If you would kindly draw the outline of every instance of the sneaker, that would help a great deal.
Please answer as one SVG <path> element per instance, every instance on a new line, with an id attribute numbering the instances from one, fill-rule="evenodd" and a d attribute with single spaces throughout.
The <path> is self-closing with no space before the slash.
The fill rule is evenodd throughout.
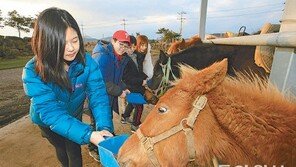
<path id="1" fill-rule="evenodd" d="M 137 132 L 136 131 L 139 127 L 140 126 L 131 125 L 131 132 L 133 133 Z"/>
<path id="2" fill-rule="evenodd" d="M 121 121 L 119 121 L 123 124 L 125 124 L 130 123 L 128 124 L 132 123 L 132 122 L 129 117 L 125 118 L 126 117 L 121 117 Z"/>
<path id="3" fill-rule="evenodd" d="M 98 152 L 98 148 L 93 145 L 89 145 L 89 154 L 95 161 L 100 162 L 100 158 Z"/>
<path id="4" fill-rule="evenodd" d="M 89 151 L 89 154 L 95 161 L 100 162 L 100 159 L 97 151 L 93 150 Z"/>

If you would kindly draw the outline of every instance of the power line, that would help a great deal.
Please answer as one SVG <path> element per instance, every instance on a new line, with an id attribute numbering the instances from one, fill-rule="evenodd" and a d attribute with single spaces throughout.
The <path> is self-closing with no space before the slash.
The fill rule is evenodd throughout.
<path id="1" fill-rule="evenodd" d="M 241 14 L 230 15 L 214 16 L 208 16 L 207 18 L 211 19 L 220 18 L 224 18 L 235 17 L 246 16 L 260 14 L 273 13 L 284 12 L 280 9 L 277 10 L 267 11 L 253 13 Z M 195 20 L 199 18 L 192 17 L 187 19 L 190 20 Z"/>
<path id="2" fill-rule="evenodd" d="M 230 17 L 245 16 L 251 15 L 262 14 L 276 12 L 282 12 L 282 10 L 277 9 L 279 10 L 266 11 L 253 13 L 241 14 L 232 15 L 218 16 L 210 16 L 207 18 L 223 18 Z"/>
<path id="3" fill-rule="evenodd" d="M 229 12 L 227 11 L 234 11 L 239 10 L 252 9 L 266 7 L 275 6 L 279 6 L 283 7 L 284 3 L 278 3 L 274 4 L 268 4 L 257 6 L 252 6 L 241 8 L 226 9 L 224 9 L 213 11 L 214 12 L 209 11 L 209 13 L 213 13 L 218 12 L 225 11 Z"/>
<path id="4" fill-rule="evenodd" d="M 239 17 L 251 15 L 261 14 L 270 13 L 276 13 L 281 12 L 284 10 L 282 9 L 278 9 L 274 10 L 273 8 L 273 10 L 258 12 L 251 12 L 244 14 L 233 14 L 217 16 L 211 16 L 211 14 L 213 14 L 213 12 L 209 12 L 210 16 L 209 14 L 208 19 L 213 19 L 217 18 L 218 19 L 222 18 Z M 107 22 L 103 22 L 101 23 L 84 25 L 84 28 L 99 28 L 110 27 L 118 25 L 118 23 L 112 22 L 114 23 Z M 178 20 L 180 20 L 180 34 L 182 33 L 183 29 L 183 23 L 185 20 L 186 19 L 188 20 L 199 19 L 194 17 L 186 18 L 182 15 L 187 14 L 187 12 L 181 11 L 183 12 L 178 12 L 179 17 Z M 137 19 L 139 20 L 136 20 L 129 22 L 129 25 L 145 24 L 158 23 L 160 22 L 158 21 L 148 21 L 141 19 Z M 275 3 L 277 4 L 263 5 L 250 7 L 237 9 L 229 9 L 226 11 L 233 10 L 248 9 L 262 7 L 270 6 L 274 6 L 283 3 Z M 125 30 L 126 28 L 126 19 L 122 19 L 123 23 L 119 24 L 124 26 L 123 27 Z M 168 19 L 166 20 L 162 20 L 161 23 L 170 22 L 172 22 L 173 21 Z M 218 10 L 220 11 L 224 11 L 222 10 Z M 214 13 L 215 13 L 219 11 L 216 11 Z"/>
<path id="5" fill-rule="evenodd" d="M 99 28 L 110 27 L 118 25 L 119 24 L 114 22 L 112 23 L 102 23 L 94 24 L 86 25 L 83 27 L 88 29 L 91 28 Z M 137 20 L 129 22 L 128 26 L 129 25 L 133 25 L 146 24 L 156 23 L 160 23 L 160 21 L 147 21 L 142 19 L 138 19 L 140 20 Z M 162 20 L 161 23 L 167 23 L 167 22 L 169 23 L 173 21 L 174 20 L 169 19 L 167 20 Z M 123 25 L 122 23 L 121 25 Z"/>
<path id="6" fill-rule="evenodd" d="M 84 30 L 83 26 L 85 25 L 81 24 L 81 27 L 82 37 L 84 37 Z"/>
<path id="7" fill-rule="evenodd" d="M 239 11 L 249 9 L 247 10 L 252 9 L 250 10 L 258 8 L 271 7 L 284 7 L 284 4 L 286 3 L 282 2 L 281 3 L 267 4 L 265 4 L 257 6 L 252 6 L 241 8 L 242 7 L 238 8 L 223 9 L 212 11 L 208 11 L 208 14 L 210 14 L 222 12 L 226 12 Z M 196 11 L 194 12 L 186 12 L 188 13 L 192 13 L 194 14 L 199 12 Z"/>

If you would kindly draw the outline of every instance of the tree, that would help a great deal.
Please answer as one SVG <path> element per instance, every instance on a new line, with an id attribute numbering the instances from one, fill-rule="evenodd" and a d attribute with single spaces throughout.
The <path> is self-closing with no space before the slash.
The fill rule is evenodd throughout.
<path id="1" fill-rule="evenodd" d="M 160 34 L 162 35 L 161 38 L 163 41 L 170 42 L 174 39 L 178 39 L 182 36 L 180 34 L 173 31 L 165 28 L 158 29 L 158 32 L 156 32 L 156 34 Z"/>
<path id="2" fill-rule="evenodd" d="M 14 11 L 8 12 L 8 18 L 5 22 L 5 25 L 12 27 L 17 29 L 19 34 L 19 37 L 21 37 L 21 31 L 28 32 L 30 32 L 30 28 L 32 28 L 33 23 L 34 19 L 31 17 L 25 17 L 18 14 L 16 10 L 12 10 Z"/>

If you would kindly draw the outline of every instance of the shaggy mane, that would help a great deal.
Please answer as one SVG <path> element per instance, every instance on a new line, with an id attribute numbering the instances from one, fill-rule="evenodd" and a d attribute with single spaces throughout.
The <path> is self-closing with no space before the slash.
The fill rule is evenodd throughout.
<path id="1" fill-rule="evenodd" d="M 245 73 L 241 72 L 236 72 L 237 77 L 226 76 L 224 80 L 225 82 L 223 83 L 226 83 L 234 89 L 239 90 L 241 94 L 250 94 L 253 96 L 259 96 L 272 97 L 275 99 L 284 101 L 287 100 L 290 102 L 294 102 L 296 101 L 296 97 L 291 94 L 292 93 L 286 92 L 285 93 L 286 96 L 283 96 L 283 93 L 279 91 L 277 87 L 273 84 L 272 83 L 268 83 L 268 81 L 269 80 L 260 78 L 259 76 L 255 74 L 251 75 L 246 75 Z M 173 82 L 173 85 L 176 85 L 182 80 L 186 82 L 191 83 L 193 78 L 196 74 L 197 73 L 201 72 L 201 70 L 196 69 L 190 66 L 182 64 L 179 64 L 180 69 L 181 73 L 181 77 Z"/>

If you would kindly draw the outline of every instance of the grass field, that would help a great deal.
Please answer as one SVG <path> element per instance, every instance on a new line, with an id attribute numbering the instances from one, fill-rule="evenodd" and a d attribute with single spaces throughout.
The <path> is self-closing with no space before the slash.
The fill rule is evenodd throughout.
<path id="1" fill-rule="evenodd" d="M 6 69 L 10 69 L 15 68 L 24 67 L 24 65 L 33 57 L 18 57 L 20 58 L 12 59 L 0 59 L 0 70 Z"/>

